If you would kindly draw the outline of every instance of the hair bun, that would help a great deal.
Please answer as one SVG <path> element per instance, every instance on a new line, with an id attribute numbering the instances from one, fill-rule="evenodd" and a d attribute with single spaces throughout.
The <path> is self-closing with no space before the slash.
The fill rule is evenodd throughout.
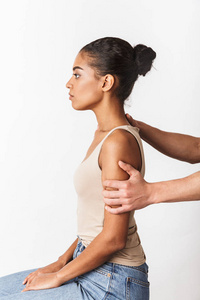
<path id="1" fill-rule="evenodd" d="M 133 57 L 138 69 L 138 74 L 141 75 L 145 76 L 147 72 L 151 69 L 153 61 L 156 57 L 156 52 L 151 48 L 141 44 L 139 44 L 134 47 L 133 48 Z"/>

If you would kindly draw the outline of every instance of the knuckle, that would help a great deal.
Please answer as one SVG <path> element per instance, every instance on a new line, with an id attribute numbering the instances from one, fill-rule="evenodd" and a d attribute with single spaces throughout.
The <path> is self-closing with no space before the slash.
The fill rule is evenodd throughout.
<path id="1" fill-rule="evenodd" d="M 128 182 L 126 182 L 123 184 L 123 188 L 126 189 L 128 188 Z"/>
<path id="2" fill-rule="evenodd" d="M 126 187 L 128 190 L 131 186 L 131 185 L 130 181 L 128 181 Z"/>
<path id="3" fill-rule="evenodd" d="M 128 194 L 126 190 L 123 192 L 123 197 L 126 198 L 128 197 Z"/>

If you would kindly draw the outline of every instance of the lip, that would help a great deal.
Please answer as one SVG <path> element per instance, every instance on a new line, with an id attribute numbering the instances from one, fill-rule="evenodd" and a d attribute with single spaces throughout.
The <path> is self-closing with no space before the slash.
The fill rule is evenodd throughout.
<path id="1" fill-rule="evenodd" d="M 69 99 L 71 100 L 74 96 L 69 93 Z"/>

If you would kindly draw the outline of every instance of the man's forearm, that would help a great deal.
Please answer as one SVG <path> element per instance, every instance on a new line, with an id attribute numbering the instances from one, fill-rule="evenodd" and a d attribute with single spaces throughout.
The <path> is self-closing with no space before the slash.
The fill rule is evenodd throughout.
<path id="1" fill-rule="evenodd" d="M 176 133 L 166 132 L 139 121 L 135 121 L 140 130 L 140 135 L 144 141 L 145 141 L 162 153 L 173 158 L 191 163 L 196 163 L 200 162 L 200 138 L 195 137 L 187 135 Z"/>
<path id="2" fill-rule="evenodd" d="M 151 204 L 159 203 L 172 202 L 176 202 L 191 201 L 200 200 L 200 171 L 199 171 L 187 177 L 175 180 L 160 182 L 155 183 L 151 183 L 151 198 L 150 200 Z"/>

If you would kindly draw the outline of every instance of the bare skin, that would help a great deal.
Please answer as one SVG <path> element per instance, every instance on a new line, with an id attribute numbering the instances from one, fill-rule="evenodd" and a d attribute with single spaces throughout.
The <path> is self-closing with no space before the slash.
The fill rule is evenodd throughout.
<path id="1" fill-rule="evenodd" d="M 24 279 L 23 284 L 31 283 L 35 278 L 39 276 L 43 276 L 45 274 L 55 273 L 56 272 L 63 268 L 65 265 L 73 259 L 73 253 L 77 245 L 78 239 L 76 239 L 73 244 L 69 247 L 65 253 L 59 257 L 57 261 L 51 264 L 46 266 L 47 267 L 40 268 L 37 270 L 31 273 Z M 25 291 L 25 290 L 26 289 L 22 290 Z"/>
<path id="2" fill-rule="evenodd" d="M 127 181 L 105 181 L 103 185 L 117 189 L 117 191 L 103 191 L 104 201 L 106 205 L 106 209 L 111 213 L 118 214 L 133 210 L 144 208 L 149 205 L 159 203 L 173 202 L 194 201 L 200 199 L 200 172 L 197 172 L 189 176 L 180 179 L 161 182 L 151 183 L 146 182 L 142 177 L 140 173 L 131 166 L 122 162 L 119 162 L 119 166 L 131 176 Z M 164 154 L 177 159 L 191 163 L 196 163 L 200 162 L 200 138 L 182 134 L 165 132 L 141 122 L 135 120 L 127 114 L 127 119 L 131 125 L 140 129 L 140 135 L 145 141 Z M 114 205 L 118 205 L 118 208 L 110 207 Z"/>
<path id="3" fill-rule="evenodd" d="M 127 114 L 127 118 L 131 125 L 140 128 L 140 135 L 142 139 L 159 151 L 168 156 L 182 161 L 188 162 L 192 164 L 200 162 L 200 138 L 182 134 L 163 131 L 142 122 L 134 120 L 131 116 Z"/>
<path id="4" fill-rule="evenodd" d="M 102 231 L 77 258 L 71 260 L 75 248 L 77 244 L 76 239 L 69 249 L 59 258 L 57 263 L 52 264 L 42 269 L 42 274 L 40 269 L 25 278 L 26 287 L 23 291 L 35 290 L 58 287 L 65 282 L 75 277 L 90 271 L 99 266 L 111 258 L 114 253 L 124 248 L 126 243 L 127 237 L 129 218 L 129 213 L 117 215 L 110 214 L 108 211 L 104 210 L 104 226 Z M 95 72 L 88 64 L 88 57 L 79 53 L 76 58 L 73 67 L 74 71 L 73 75 L 66 85 L 70 90 L 72 105 L 76 110 L 83 110 L 90 109 L 95 113 L 98 123 L 98 129 L 95 133 L 94 139 L 86 155 L 85 159 L 90 155 L 101 140 L 106 136 L 109 131 L 118 126 L 125 125 L 129 125 L 124 112 L 123 106 L 113 93 L 117 83 L 112 75 L 108 74 L 99 78 L 95 77 Z M 139 148 L 135 138 L 129 133 L 119 128 L 111 134 L 105 141 L 102 147 L 99 157 L 99 165 L 102 171 L 102 182 L 109 179 L 124 180 L 128 179 L 129 175 L 119 167 L 118 161 L 126 158 L 126 162 L 132 165 L 137 169 L 140 169 L 141 163 Z"/>

